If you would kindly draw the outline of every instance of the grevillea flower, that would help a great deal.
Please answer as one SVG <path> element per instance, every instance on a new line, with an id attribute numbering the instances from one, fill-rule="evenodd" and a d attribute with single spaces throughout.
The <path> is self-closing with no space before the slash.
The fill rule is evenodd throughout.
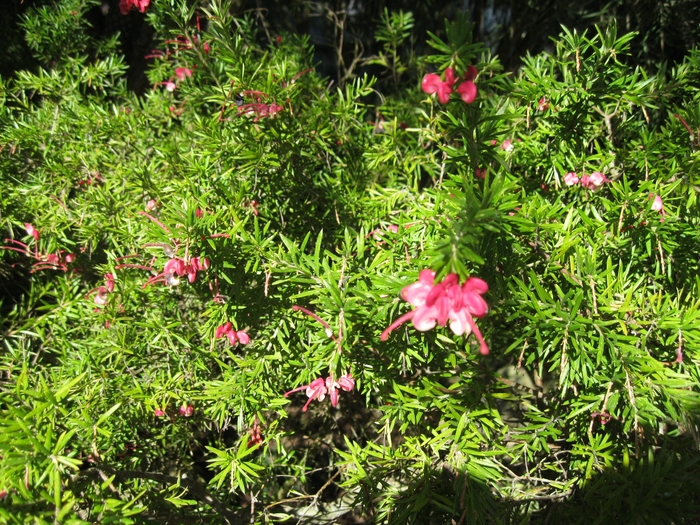
<path id="1" fill-rule="evenodd" d="M 150 0 L 120 0 L 120 10 L 123 15 L 127 15 L 132 9 L 136 9 L 140 12 L 144 14 L 150 3 Z"/>
<path id="2" fill-rule="evenodd" d="M 549 104 L 546 98 L 542 97 L 538 102 L 538 105 L 537 110 L 541 112 L 545 111 L 549 108 Z"/>
<path id="3" fill-rule="evenodd" d="M 309 405 L 312 400 L 317 399 L 322 402 L 328 392 L 325 380 L 321 376 L 307 385 L 302 386 L 287 392 L 284 395 L 285 398 L 294 393 L 302 390 L 306 390 L 306 394 L 309 398 L 308 400 L 302 409 L 303 412 L 307 411 Z"/>
<path id="4" fill-rule="evenodd" d="M 304 385 L 285 393 L 284 396 L 285 398 L 294 393 L 302 390 L 306 390 L 306 395 L 310 398 L 301 410 L 306 412 L 310 403 L 313 399 L 318 399 L 318 401 L 323 401 L 326 394 L 329 394 L 332 406 L 336 408 L 339 398 L 339 389 L 348 392 L 354 390 L 355 380 L 349 373 L 343 375 L 336 382 L 331 375 L 324 380 L 321 376 L 308 385 Z"/>
<path id="5" fill-rule="evenodd" d="M 476 98 L 478 91 L 477 87 L 474 82 L 475 79 L 478 73 L 476 67 L 469 65 L 465 74 L 465 80 L 458 86 L 456 90 L 460 95 L 463 101 L 468 104 L 472 103 Z"/>
<path id="6" fill-rule="evenodd" d="M 32 236 L 35 240 L 36 241 L 38 241 L 40 237 L 40 233 L 39 232 L 33 225 L 29 223 L 25 223 L 24 226 L 26 230 L 28 235 Z"/>
<path id="7" fill-rule="evenodd" d="M 175 69 L 175 74 L 178 80 L 182 81 L 186 78 L 192 76 L 192 72 L 189 68 L 179 67 Z"/>
<path id="8" fill-rule="evenodd" d="M 381 340 L 386 341 L 391 332 L 406 321 L 411 320 L 415 328 L 420 331 L 428 331 L 437 325 L 445 326 L 449 320 L 451 330 L 457 335 L 474 333 L 480 344 L 480 352 L 484 355 L 489 354 L 489 349 L 472 317 L 484 317 L 488 311 L 488 306 L 481 296 L 488 291 L 488 285 L 481 279 L 474 277 L 469 277 L 461 287 L 456 274 L 448 274 L 441 283 L 434 283 L 435 272 L 426 269 L 420 272 L 418 282 L 405 287 L 401 293 L 402 298 L 410 303 L 415 309 L 405 314 L 391 324 L 381 335 Z"/>
<path id="9" fill-rule="evenodd" d="M 666 214 L 665 210 L 663 206 L 663 202 L 660 196 L 652 193 L 648 196 L 651 201 L 653 198 L 651 209 L 658 212 L 662 215 Z M 662 222 L 665 219 L 661 219 Z"/>
<path id="10" fill-rule="evenodd" d="M 610 182 L 610 180 L 605 177 L 605 175 L 599 172 L 594 172 L 589 176 L 585 174 L 581 176 L 580 182 L 582 187 L 589 189 L 593 191 L 600 189 L 605 182 Z"/>
<path id="11" fill-rule="evenodd" d="M 179 414 L 184 417 L 190 417 L 194 414 L 194 409 L 193 405 L 188 403 L 188 404 L 180 406 L 179 409 Z"/>
<path id="12" fill-rule="evenodd" d="M 234 330 L 231 322 L 227 322 L 217 328 L 215 334 L 215 338 L 218 339 L 224 337 L 224 336 L 228 338 L 231 345 L 235 345 L 238 341 L 243 345 L 247 345 L 250 341 L 250 337 L 246 332 L 241 330 L 237 331 Z"/>
<path id="13" fill-rule="evenodd" d="M 580 180 L 578 176 L 574 172 L 570 172 L 565 175 L 564 179 L 564 183 L 568 186 L 572 186 L 578 184 Z"/>
<path id="14" fill-rule="evenodd" d="M 425 75 L 422 81 L 421 88 L 427 94 L 438 93 L 438 98 L 441 104 L 447 104 L 451 95 L 455 81 L 453 68 L 449 67 L 445 70 L 445 78 L 444 82 L 438 74 L 432 73 Z"/>
<path id="15" fill-rule="evenodd" d="M 154 412 L 155 417 L 163 417 L 166 415 L 164 411 L 161 409 L 155 409 Z"/>

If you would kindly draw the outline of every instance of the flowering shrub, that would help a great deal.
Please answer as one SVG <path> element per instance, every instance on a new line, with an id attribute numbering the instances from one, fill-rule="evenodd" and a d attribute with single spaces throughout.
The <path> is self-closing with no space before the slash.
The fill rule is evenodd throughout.
<path id="1" fill-rule="evenodd" d="M 618 36 L 614 27 L 585 35 L 564 30 L 552 53 L 525 57 L 519 74 L 506 76 L 462 16 L 446 24 L 445 38 L 429 35 L 433 53 L 403 67 L 397 57 L 409 39 L 412 16 L 386 14 L 378 38 L 388 46 L 374 63 L 389 69 L 395 91 L 387 92 L 369 75 L 351 79 L 339 90 L 315 73 L 308 39 L 289 34 L 268 37 L 253 18 L 233 18 L 227 3 L 122 1 L 127 16 L 144 16 L 156 32 L 157 48 L 149 56 L 149 88 L 141 98 L 126 90 L 125 67 L 113 40 L 93 41 L 82 17 L 92 3 L 70 0 L 26 12 L 27 39 L 42 67 L 0 79 L 0 200 L 5 240 L 0 253 L 3 347 L 0 359 L 0 514 L 6 523 L 313 523 L 588 523 L 692 523 L 698 516 L 697 435 L 700 327 L 697 177 L 699 52 L 691 51 L 679 67 L 653 73 L 627 64 L 630 35 Z M 66 48 L 43 36 L 51 32 L 77 35 Z"/>

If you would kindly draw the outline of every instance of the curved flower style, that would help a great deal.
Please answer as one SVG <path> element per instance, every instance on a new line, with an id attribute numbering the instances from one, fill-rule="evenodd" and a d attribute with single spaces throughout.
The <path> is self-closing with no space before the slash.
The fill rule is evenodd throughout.
<path id="1" fill-rule="evenodd" d="M 481 296 L 488 291 L 488 285 L 481 279 L 474 277 L 469 278 L 460 287 L 456 273 L 447 275 L 441 283 L 434 283 L 435 272 L 427 269 L 420 272 L 418 281 L 404 288 L 401 293 L 402 298 L 416 308 L 405 314 L 391 324 L 381 335 L 381 340 L 386 341 L 390 333 L 406 321 L 411 320 L 415 328 L 420 331 L 428 331 L 437 325 L 445 326 L 449 320 L 451 330 L 457 335 L 474 333 L 480 344 L 480 353 L 484 355 L 489 353 L 488 347 L 472 316 L 482 318 L 488 311 L 488 306 Z"/>

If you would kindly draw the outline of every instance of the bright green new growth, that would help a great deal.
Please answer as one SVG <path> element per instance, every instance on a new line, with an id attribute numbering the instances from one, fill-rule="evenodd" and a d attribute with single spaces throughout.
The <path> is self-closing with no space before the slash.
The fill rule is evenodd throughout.
<path id="1" fill-rule="evenodd" d="M 373 63 L 386 67 L 387 85 L 365 75 L 336 89 L 315 72 L 309 40 L 291 34 L 261 46 L 253 18 L 235 19 L 220 0 L 199 8 L 154 0 L 146 16 L 165 55 L 147 70 L 153 88 L 140 98 L 128 91 L 116 40 L 93 42 L 81 16 L 95 2 L 71 0 L 29 12 L 23 27 L 41 68 L 0 79 L 0 205 L 4 237 L 25 243 L 32 257 L 7 248 L 0 253 L 3 343 L 0 352 L 0 496 L 0 516 L 7 523 L 309 523 L 329 523 L 347 513 L 374 523 L 690 523 L 698 517 L 698 436 L 700 333 L 697 151 L 700 145 L 697 85 L 700 55 L 694 50 L 678 68 L 654 76 L 625 62 L 630 35 L 618 36 L 614 27 L 583 35 L 564 30 L 552 53 L 526 58 L 518 76 L 504 75 L 462 19 L 447 24 L 447 42 L 431 34 L 432 56 L 401 61 L 414 22 L 410 13 L 385 13 L 376 37 L 385 47 Z M 481 357 L 475 338 L 457 337 L 447 327 L 419 333 L 408 323 L 380 342 L 381 331 L 410 308 L 398 295 L 424 269 L 487 281 L 489 314 L 477 321 L 491 352 Z M 423 73 L 477 65 L 479 97 L 469 106 L 454 97 L 445 107 L 419 90 Z M 357 379 L 354 392 L 342 392 L 338 408 L 314 401 L 302 416 L 303 394 L 285 399 L 282 394 L 317 378 L 350 373 Z M 175 286 L 149 281 L 173 258 L 207 257 L 211 266 Z M 563 182 L 567 173 L 604 173 L 609 180 L 597 192 Z M 251 344 L 232 346 L 214 332 L 227 321 L 250 335 Z M 32 266 L 71 253 L 77 258 L 64 270 Z M 114 274 L 114 289 L 95 302 L 107 274 Z M 329 324 L 331 335 L 313 318 L 291 308 L 301 305 Z M 173 81 L 177 67 L 189 68 L 193 76 Z M 41 232 L 38 242 L 26 233 L 25 222 Z M 197 33 L 196 15 L 209 23 Z M 181 35 L 189 45 L 166 44 Z M 660 195 L 664 213 L 651 208 Z"/>

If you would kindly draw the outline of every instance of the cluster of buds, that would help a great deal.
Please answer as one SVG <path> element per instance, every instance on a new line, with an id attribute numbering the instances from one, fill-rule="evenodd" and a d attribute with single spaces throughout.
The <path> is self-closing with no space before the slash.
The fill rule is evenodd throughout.
<path id="1" fill-rule="evenodd" d="M 76 260 L 76 256 L 63 250 L 59 250 L 54 253 L 44 254 L 40 253 L 36 245 L 33 250 L 26 243 L 9 238 L 7 238 L 3 241 L 10 244 L 0 248 L 21 253 L 36 260 L 31 271 L 32 273 L 42 270 L 55 270 L 68 271 L 68 264 L 72 263 Z M 33 238 L 35 243 L 39 243 L 40 233 L 31 223 L 25 223 L 24 226 L 28 234 Z"/>
<path id="2" fill-rule="evenodd" d="M 465 103 L 469 104 L 473 102 L 477 96 L 478 90 L 474 82 L 478 73 L 477 69 L 473 66 L 468 66 L 464 75 L 464 79 L 455 90 L 453 89 L 456 82 L 460 80 L 459 77 L 455 77 L 455 72 L 453 68 L 449 67 L 445 70 L 444 82 L 438 74 L 432 73 L 425 75 L 422 81 L 421 87 L 424 92 L 428 94 L 432 94 L 436 93 L 441 104 L 447 104 L 453 91 L 457 92 Z"/>
<path id="3" fill-rule="evenodd" d="M 217 328 L 215 334 L 216 339 L 227 337 L 229 341 L 232 346 L 239 342 L 243 345 L 247 345 L 250 341 L 249 335 L 243 330 L 235 331 L 231 322 L 227 321 L 227 322 Z"/>
<path id="4" fill-rule="evenodd" d="M 488 307 L 482 296 L 488 289 L 488 285 L 481 279 L 474 277 L 468 278 L 463 285 L 459 285 L 457 274 L 448 274 L 442 282 L 434 283 L 435 272 L 426 269 L 420 272 L 418 281 L 404 288 L 401 293 L 402 298 L 410 303 L 415 309 L 403 315 L 389 326 L 381 335 L 381 340 L 386 341 L 392 331 L 407 321 L 411 320 L 415 328 L 420 331 L 428 331 L 437 325 L 445 326 L 449 320 L 450 329 L 457 335 L 474 333 L 480 344 L 480 352 L 483 356 L 489 353 L 488 347 L 472 316 L 480 318 L 485 316 L 488 311 Z"/>
<path id="5" fill-rule="evenodd" d="M 590 176 L 584 173 L 579 179 L 577 174 L 573 172 L 565 174 L 564 183 L 568 186 L 573 186 L 579 184 L 583 187 L 590 190 L 595 191 L 599 190 L 605 182 L 611 182 L 605 175 L 600 172 L 593 172 Z"/>
<path id="6" fill-rule="evenodd" d="M 84 189 L 85 187 L 100 183 L 104 183 L 104 179 L 98 171 L 96 171 L 89 174 L 86 178 L 80 179 L 77 181 L 78 186 Z"/>
<path id="7" fill-rule="evenodd" d="M 250 430 L 250 437 L 248 441 L 248 447 L 258 446 L 264 442 L 262 437 L 261 430 L 257 416 L 254 423 Z"/>
<path id="8" fill-rule="evenodd" d="M 333 407 L 337 407 L 339 396 L 339 389 L 348 392 L 354 390 L 355 380 L 351 374 L 345 374 L 335 381 L 332 376 L 325 378 L 320 377 L 308 384 L 289 391 L 284 394 L 285 398 L 298 391 L 305 390 L 308 400 L 302 409 L 303 412 L 307 411 L 312 400 L 316 399 L 320 402 L 325 399 L 327 393 L 330 398 Z"/>

